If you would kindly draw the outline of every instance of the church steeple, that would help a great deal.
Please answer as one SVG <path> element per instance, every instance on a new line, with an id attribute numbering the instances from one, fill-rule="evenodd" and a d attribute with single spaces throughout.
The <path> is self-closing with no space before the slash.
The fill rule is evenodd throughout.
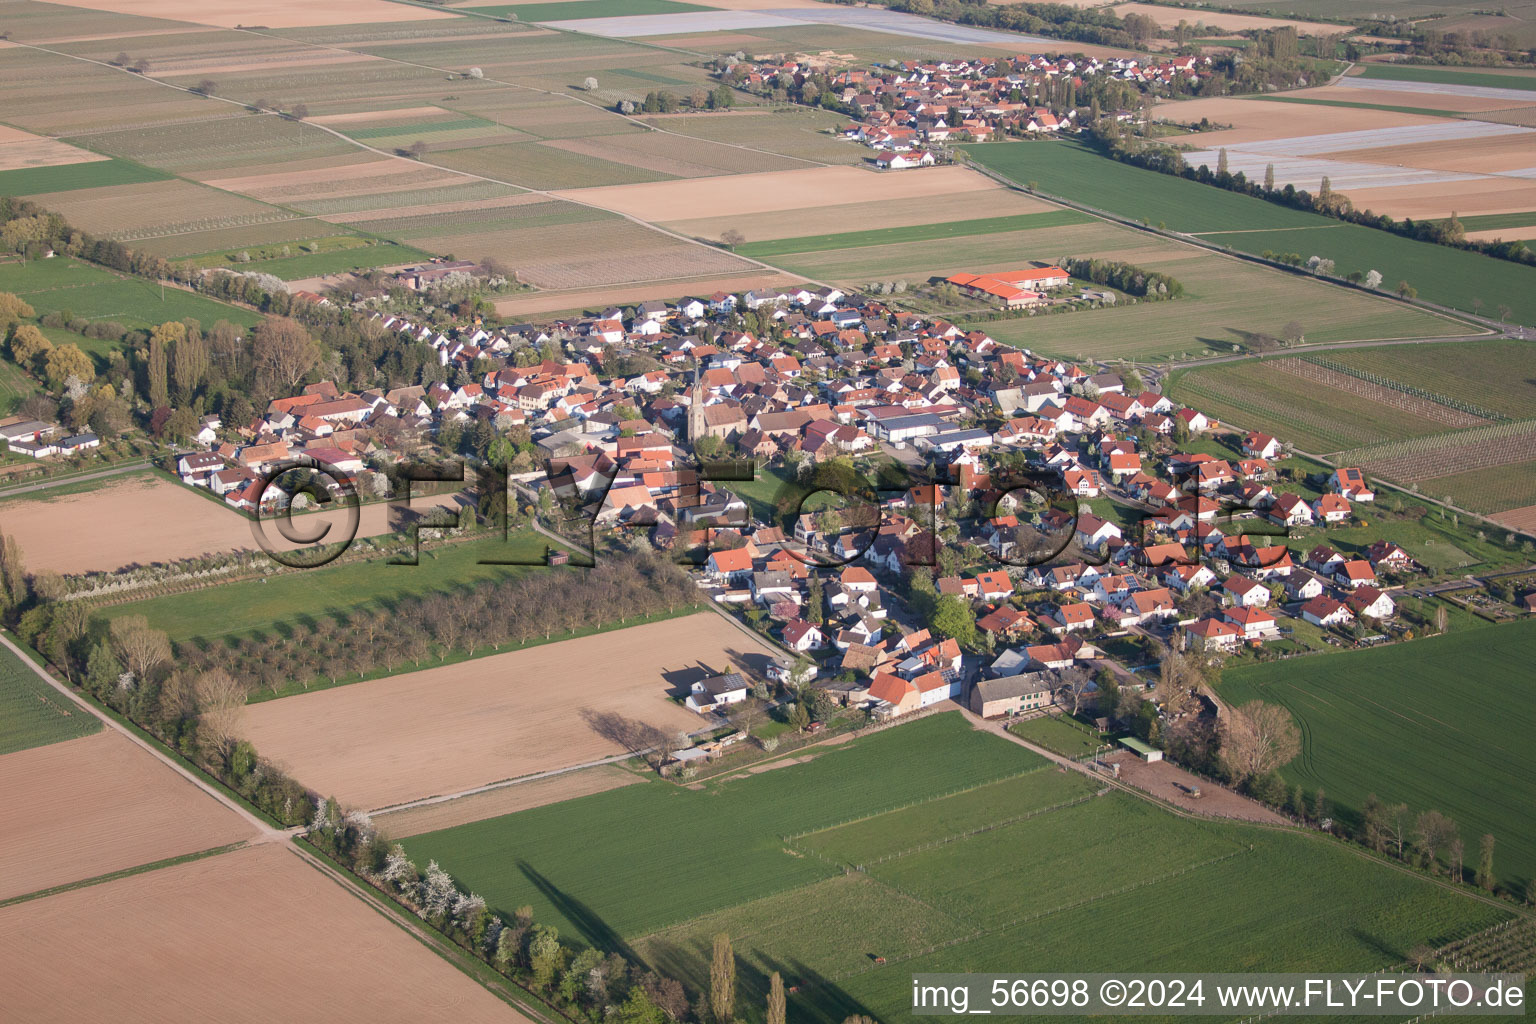
<path id="1" fill-rule="evenodd" d="M 687 424 L 687 439 L 691 445 L 706 434 L 706 426 L 704 412 L 704 397 L 698 360 L 695 359 L 693 369 L 693 382 L 690 395 Z"/>

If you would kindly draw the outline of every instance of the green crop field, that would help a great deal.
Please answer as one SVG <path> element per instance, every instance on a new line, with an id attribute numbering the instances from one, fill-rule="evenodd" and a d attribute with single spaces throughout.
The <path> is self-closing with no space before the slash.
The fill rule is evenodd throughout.
<path id="1" fill-rule="evenodd" d="M 1266 250 L 1335 259 L 1338 274 L 1376 269 L 1388 290 L 1404 279 L 1425 299 L 1469 311 L 1477 297 L 1490 307 L 1508 303 L 1517 322 L 1536 323 L 1536 268 L 1435 244 L 1423 242 L 1297 210 L 1211 186 L 1117 162 L 1075 142 L 1055 141 L 971 145 L 963 148 L 971 159 L 1020 183 L 1036 182 L 1040 190 L 1121 216 L 1204 236 L 1204 240 L 1256 255 Z"/>
<path id="2" fill-rule="evenodd" d="M 658 781 L 406 839 L 406 849 L 420 862 L 433 857 L 495 907 L 508 910 L 530 902 L 542 920 L 559 923 L 562 933 L 586 941 L 602 941 L 606 935 L 634 936 L 840 873 L 830 861 L 786 851 L 783 836 L 834 826 L 1038 768 L 1040 758 L 972 727 L 957 714 L 937 716 L 849 744 L 820 750 L 812 762 L 693 790 Z"/>
<path id="3" fill-rule="evenodd" d="M 563 938 L 632 952 L 698 991 L 708 988 L 709 943 L 719 931 L 731 934 L 739 961 L 739 1020 L 759 1022 L 769 971 L 797 987 L 791 1019 L 835 1023 L 854 1011 L 893 1021 L 908 1015 L 912 971 L 1082 970 L 1108 969 L 1131 962 L 1162 970 L 1365 970 L 1402 963 L 1415 942 L 1437 946 L 1496 923 L 1508 914 L 1311 837 L 1177 817 L 1125 794 L 1101 791 L 1091 779 L 1045 767 L 1029 753 L 946 713 L 820 751 L 811 762 L 691 789 L 657 781 L 404 840 L 417 864 L 433 858 L 499 910 L 530 903 L 536 921 L 558 925 Z"/>
<path id="4" fill-rule="evenodd" d="M 773 240 L 742 245 L 735 250 L 741 255 L 759 259 L 797 253 L 859 248 L 905 242 L 925 241 L 1081 224 L 1094 223 L 1094 218 L 1074 210 L 1052 210 L 1038 213 L 907 226 Z"/>
<path id="5" fill-rule="evenodd" d="M 1479 469 L 1421 480 L 1417 483 L 1421 492 L 1434 497 L 1448 497 L 1456 505 L 1478 513 L 1491 514 L 1536 505 L 1536 460 L 1502 464 L 1495 469 Z"/>
<path id="6" fill-rule="evenodd" d="M 174 287 L 163 288 L 147 279 L 125 276 L 79 260 L 63 257 L 23 264 L 0 264 L 0 290 L 16 293 L 33 306 L 38 315 L 64 310 L 88 319 L 119 322 L 128 327 L 142 327 L 190 317 L 209 327 L 219 319 L 247 326 L 260 322 L 260 314 Z"/>
<path id="7" fill-rule="evenodd" d="M 30 668 L 8 649 L 0 648 L 0 755 L 88 735 L 101 729 L 100 720 L 82 710 L 42 681 Z"/>
<path id="8" fill-rule="evenodd" d="M 1328 360 L 1383 377 L 1400 384 L 1472 404 L 1516 419 L 1536 417 L 1536 376 L 1531 372 L 1536 359 L 1536 345 L 1526 341 L 1496 340 L 1341 350 L 1326 353 Z"/>
<path id="9" fill-rule="evenodd" d="M 1102 744 L 1097 733 L 1086 725 L 1048 714 L 1020 721 L 1009 726 L 1009 730 L 1022 738 L 1062 755 L 1075 758 L 1093 754 Z"/>
<path id="10" fill-rule="evenodd" d="M 1536 211 L 1525 211 L 1514 213 L 1476 215 L 1458 218 L 1467 231 L 1479 231 L 1512 228 L 1519 228 L 1536 226 Z"/>
<path id="11" fill-rule="evenodd" d="M 145 615 L 153 627 L 164 630 L 173 641 L 227 637 L 269 630 L 295 632 L 313 617 L 390 609 L 395 601 L 410 596 L 449 592 L 465 585 L 529 571 L 521 566 L 477 565 L 478 559 L 518 557 L 537 562 L 544 559 L 546 540 L 527 528 L 513 531 L 505 543 L 498 538 L 457 543 L 423 551 L 417 566 L 390 565 L 382 558 L 295 572 L 108 606 L 99 615 L 108 620 L 125 615 Z"/>
<path id="12" fill-rule="evenodd" d="M 1310 97 L 1259 96 L 1253 98 L 1258 100 L 1322 106 L 1377 110 L 1437 117 L 1455 116 L 1457 112 L 1442 108 L 1432 108 L 1323 99 Z"/>
<path id="13" fill-rule="evenodd" d="M 569 0 L 565 2 L 491 6 L 464 8 L 475 12 L 500 16 L 514 15 L 519 21 L 529 23 L 626 16 L 650 15 L 708 11 L 712 8 L 670 0 Z"/>
<path id="14" fill-rule="evenodd" d="M 1414 814 L 1434 808 L 1458 821 L 1469 851 L 1476 851 L 1480 834 L 1492 833 L 1498 841 L 1495 864 L 1500 877 L 1520 885 L 1536 874 L 1536 821 L 1519 809 L 1536 771 L 1536 747 L 1527 741 L 1536 725 L 1536 674 L 1530 673 L 1530 656 L 1536 641 L 1536 621 L 1527 620 L 1372 650 L 1239 668 L 1228 673 L 1219 690 L 1232 703 L 1258 699 L 1286 706 L 1301 724 L 1303 754 L 1282 772 L 1287 780 L 1311 788 L 1321 786 L 1346 814 L 1357 814 L 1367 794 L 1374 791 L 1383 801 L 1406 803 Z"/>
<path id="15" fill-rule="evenodd" d="M 1367 79 L 1422 82 L 1440 84 L 1477 86 L 1536 91 L 1536 76 L 1491 74 L 1468 70 L 1419 65 L 1357 64 L 1361 72 L 1357 77 Z"/>
<path id="16" fill-rule="evenodd" d="M 0 171 L 0 195 L 23 196 L 158 181 L 172 178 L 169 174 L 128 160 L 110 159 L 76 164 L 27 168 Z"/>
<path id="17" fill-rule="evenodd" d="M 1176 400 L 1242 428 L 1262 430 L 1312 453 L 1329 453 L 1383 441 L 1439 433 L 1449 429 L 1446 424 L 1303 378 L 1275 367 L 1264 360 L 1247 360 L 1178 371 L 1169 382 L 1168 393 Z"/>

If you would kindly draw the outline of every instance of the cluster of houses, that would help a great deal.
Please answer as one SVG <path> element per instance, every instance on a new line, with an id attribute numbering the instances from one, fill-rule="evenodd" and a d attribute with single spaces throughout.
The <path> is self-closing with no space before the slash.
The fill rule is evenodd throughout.
<path id="1" fill-rule="evenodd" d="M 1244 520 L 1298 527 L 1347 523 L 1374 495 L 1360 470 L 1343 467 L 1306 492 L 1275 470 L 1284 445 L 1265 434 L 1230 435 L 1208 417 L 1111 372 L 1042 356 L 945 321 L 831 287 L 806 286 L 610 308 L 580 319 L 536 325 L 441 327 L 381 314 L 382 326 L 436 351 L 446 382 L 353 394 L 325 381 L 273 402 L 249 425 L 205 424 L 207 449 L 181 458 L 181 477 L 249 510 L 264 472 L 299 454 L 356 475 L 452 424 L 526 429 L 534 451 L 519 479 L 590 515 L 601 528 L 642 530 L 658 548 L 701 552 L 700 587 L 821 668 L 824 682 L 845 703 L 888 717 L 965 696 L 992 711 L 1027 712 L 1042 707 L 1061 671 L 1103 659 L 1103 638 L 1138 633 L 1214 651 L 1268 643 L 1301 619 L 1324 629 L 1393 616 L 1392 583 L 1415 567 L 1403 549 L 1384 541 L 1351 558 L 1320 544 L 1298 565 L 1285 545 L 1239 531 Z M 703 479 L 690 447 L 789 470 L 830 460 L 908 459 L 936 470 L 936 480 L 881 497 L 877 521 L 809 512 L 783 524 L 760 521 L 731 482 Z M 987 656 L 980 659 L 914 621 L 901 596 L 909 566 L 938 564 L 943 526 L 964 520 L 995 566 L 937 577 L 936 594 L 968 605 Z M 1044 295 L 1071 282 L 1058 266 L 1037 266 L 1026 271 L 955 276 L 956 287 L 1018 289 Z M 1021 503 L 1007 488 L 1008 468 L 1022 465 L 1056 480 L 1081 510 Z M 702 713 L 733 702 L 740 682 L 723 677 L 688 699 Z M 1018 557 L 1042 538 L 1059 541 L 1062 555 L 1046 565 L 1024 567 Z M 1225 456 L 1206 435 L 1231 436 Z"/>
<path id="2" fill-rule="evenodd" d="M 877 165 L 890 168 L 921 166 L 934 162 L 930 147 L 958 139 L 984 141 L 997 135 L 1046 134 L 1079 129 L 1077 95 L 1087 81 L 1100 76 L 1147 88 L 1197 82 L 1208 72 L 1209 58 L 1181 56 L 1146 62 L 1134 57 L 1108 59 L 1054 55 L 1021 55 L 944 61 L 905 61 L 841 71 L 830 77 L 830 92 L 859 119 L 842 129 L 845 137 L 858 139 L 878 152 Z M 803 57 L 789 56 L 730 66 L 722 73 L 750 89 L 765 89 L 778 82 L 802 83 L 823 68 Z M 1111 116 L 1130 121 L 1132 114 L 1119 111 Z"/>
<path id="3" fill-rule="evenodd" d="M 101 446 L 98 435 L 87 432 L 71 434 L 58 424 L 19 416 L 0 418 L 0 441 L 4 442 L 6 451 L 39 460 L 80 454 Z"/>

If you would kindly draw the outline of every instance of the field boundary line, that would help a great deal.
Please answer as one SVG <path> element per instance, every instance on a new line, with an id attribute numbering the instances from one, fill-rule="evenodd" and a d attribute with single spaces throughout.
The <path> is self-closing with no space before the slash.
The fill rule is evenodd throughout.
<path id="1" fill-rule="evenodd" d="M 1010 781 L 1043 771 L 1050 767 L 1048 764 L 1036 766 L 1011 774 L 909 802 L 905 804 L 876 811 L 798 833 L 788 834 L 779 837 L 782 842 L 793 843 L 808 836 L 885 816 L 894 813 L 981 789 L 999 783 Z"/>
<path id="2" fill-rule="evenodd" d="M 248 840 L 241 840 L 233 843 L 149 862 L 100 875 L 65 883 L 0 900 L 0 909 L 72 891 L 91 887 L 150 872 L 220 855 L 246 848 L 252 845 Z"/>
<path id="3" fill-rule="evenodd" d="M 857 870 L 864 871 L 868 868 L 892 860 L 946 845 L 999 829 L 1009 827 L 1031 819 L 1092 801 L 1110 792 L 1107 786 L 1096 791 L 1077 798 L 1034 810 L 1021 815 L 996 821 L 983 826 L 921 844 L 917 846 L 891 853 L 855 866 Z"/>
<path id="4" fill-rule="evenodd" d="M 838 981 L 927 955 L 934 952 L 989 935 L 999 934 L 1053 915 L 1077 909 L 1172 879 L 1253 852 L 1255 848 L 1251 843 L 1224 854 L 1182 866 L 1166 874 L 1148 878 L 1055 907 L 1039 911 L 990 927 L 983 927 L 970 934 L 954 938 L 930 947 L 888 958 L 885 964 L 871 964 L 859 970 L 832 976 L 827 981 Z M 902 888 L 882 879 L 874 879 L 893 891 L 928 905 L 924 900 Z M 935 909 L 958 921 L 954 914 L 935 906 Z"/>

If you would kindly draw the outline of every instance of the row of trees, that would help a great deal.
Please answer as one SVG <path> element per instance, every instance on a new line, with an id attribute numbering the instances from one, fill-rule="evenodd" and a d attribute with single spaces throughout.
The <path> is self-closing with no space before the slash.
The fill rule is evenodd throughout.
<path id="1" fill-rule="evenodd" d="M 1448 220 L 1396 220 L 1389 215 L 1356 209 L 1346 196 L 1333 191 L 1327 178 L 1322 179 L 1317 193 L 1296 189 L 1291 182 L 1276 188 L 1273 164 L 1267 167 L 1263 181 L 1250 180 L 1243 171 L 1231 172 L 1227 169 L 1224 149 L 1218 156 L 1218 167 L 1213 172 L 1207 164 L 1191 168 L 1177 149 L 1124 134 L 1117 123 L 1105 120 L 1091 126 L 1091 136 L 1102 152 L 1121 162 L 1259 198 L 1274 203 L 1419 240 L 1456 247 L 1515 262 L 1536 264 L 1536 253 L 1520 239 L 1479 241 L 1466 239 L 1464 228 L 1454 214 Z"/>
<path id="2" fill-rule="evenodd" d="M 1184 288 L 1181 282 L 1169 275 L 1123 262 L 1091 258 L 1065 258 L 1061 265 L 1071 276 L 1114 288 L 1125 293 L 1145 298 L 1150 301 L 1177 298 L 1183 295 Z"/>
<path id="3" fill-rule="evenodd" d="M 569 632 L 691 606 L 698 602 L 698 591 L 679 567 L 650 551 L 639 552 L 604 556 L 594 568 L 565 572 L 542 571 L 493 580 L 445 594 L 399 597 L 388 610 L 360 610 L 338 615 L 318 616 L 308 629 L 285 636 L 240 635 L 210 644 L 179 643 L 176 659 L 194 673 L 226 665 L 251 687 L 279 688 L 290 681 L 330 680 L 424 665 L 458 655 L 546 640 Z"/>
<path id="4" fill-rule="evenodd" d="M 532 906 L 517 907 L 509 918 L 491 910 L 480 895 L 463 891 L 435 860 L 419 869 L 399 843 L 387 843 L 365 814 L 344 812 L 333 798 L 317 805 L 306 836 L 311 844 L 422 918 L 461 948 L 574 1021 L 613 1024 L 735 1024 L 740 1004 L 737 960 L 729 933 L 717 933 L 711 941 L 708 988 L 691 999 L 684 984 L 614 950 L 563 941 L 556 926 L 535 921 Z M 781 974 L 770 974 L 764 1009 L 765 1024 L 787 1024 L 787 990 Z M 844 1024 L 875 1024 L 868 1017 L 854 1016 Z"/>

